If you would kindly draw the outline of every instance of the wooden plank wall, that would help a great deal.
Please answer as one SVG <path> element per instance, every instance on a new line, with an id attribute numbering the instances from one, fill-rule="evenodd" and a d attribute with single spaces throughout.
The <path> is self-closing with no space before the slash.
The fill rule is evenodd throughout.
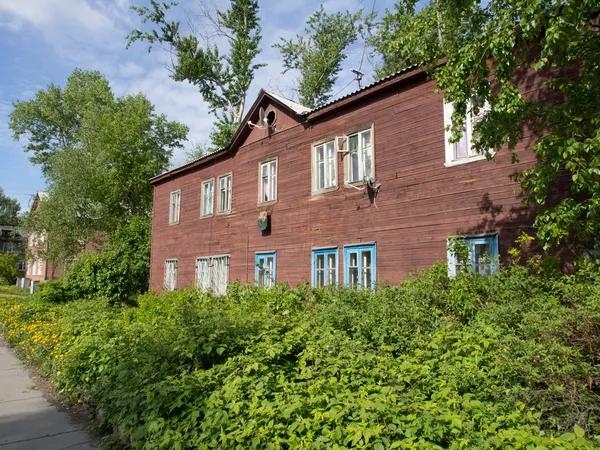
<path id="1" fill-rule="evenodd" d="M 517 185 L 508 178 L 509 174 L 534 162 L 534 154 L 528 150 L 536 136 L 526 129 L 524 141 L 516 147 L 521 163 L 512 166 L 510 152 L 502 149 L 491 162 L 483 160 L 453 167 L 445 167 L 443 96 L 434 92 L 434 83 L 421 78 L 403 84 L 366 101 L 355 104 L 309 127 L 292 125 L 290 116 L 280 111 L 278 116 L 286 119 L 287 129 L 262 139 L 256 129 L 236 153 L 157 185 L 155 189 L 152 245 L 151 288 L 162 289 L 164 275 L 164 260 L 178 258 L 178 288 L 190 285 L 195 280 L 195 261 L 198 256 L 231 254 L 230 280 L 254 282 L 255 252 L 277 251 L 277 280 L 295 284 L 311 280 L 311 249 L 317 247 L 339 247 L 340 281 L 343 281 L 343 245 L 375 241 L 377 245 L 377 280 L 398 283 L 411 271 L 427 268 L 432 264 L 446 259 L 446 240 L 449 235 L 494 232 L 499 234 L 500 254 L 505 255 L 521 231 L 529 231 L 535 213 L 521 205 L 521 199 L 514 195 Z M 338 154 L 338 189 L 315 197 L 311 193 L 311 144 L 328 137 L 341 136 L 348 131 L 374 126 L 375 177 L 382 187 L 374 206 L 364 192 L 343 187 L 344 173 L 343 154 Z M 233 172 L 233 209 L 231 214 L 200 219 L 200 192 L 202 180 Z M 269 208 L 272 223 L 270 234 L 264 235 L 257 228 L 258 210 L 258 162 L 274 156 L 279 157 L 278 178 L 278 202 Z M 181 188 L 181 215 L 179 224 L 169 226 L 169 194 Z M 536 95 L 541 83 L 532 81 L 530 75 L 523 77 L 523 95 Z"/>

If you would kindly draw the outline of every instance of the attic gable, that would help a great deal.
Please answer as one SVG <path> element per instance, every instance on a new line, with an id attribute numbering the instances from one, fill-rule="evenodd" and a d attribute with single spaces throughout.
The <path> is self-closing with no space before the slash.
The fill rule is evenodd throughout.
<path id="1" fill-rule="evenodd" d="M 273 93 L 261 90 L 260 94 L 250 109 L 231 141 L 230 148 L 238 148 L 267 137 L 304 122 L 304 115 L 311 111 L 310 109 L 283 97 Z M 263 114 L 263 123 L 260 119 L 261 109 Z"/>

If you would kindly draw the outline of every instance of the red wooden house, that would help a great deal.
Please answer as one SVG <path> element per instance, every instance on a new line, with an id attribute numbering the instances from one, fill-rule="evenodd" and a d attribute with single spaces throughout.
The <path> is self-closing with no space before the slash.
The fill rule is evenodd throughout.
<path id="1" fill-rule="evenodd" d="M 312 110 L 274 94 L 262 90 L 228 147 L 152 179 L 154 193 L 151 269 L 151 288 L 172 289 L 193 285 L 223 293 L 228 282 L 272 284 L 275 280 L 295 284 L 307 281 L 315 285 L 341 284 L 371 287 L 377 282 L 399 283 L 410 271 L 426 268 L 438 261 L 449 259 L 450 270 L 455 270 L 455 262 L 447 250 L 447 237 L 457 235 L 466 237 L 474 269 L 485 273 L 495 268 L 488 262 L 498 255 L 503 259 L 517 236 L 531 227 L 534 211 L 523 206 L 508 175 L 534 162 L 530 139 L 515 148 L 521 163 L 511 164 L 511 152 L 501 150 L 492 161 L 471 151 L 469 142 L 473 117 L 468 117 L 462 141 L 450 144 L 446 130 L 452 110 L 420 69 L 408 69 Z M 523 82 L 523 95 L 534 95 L 543 85 Z"/>

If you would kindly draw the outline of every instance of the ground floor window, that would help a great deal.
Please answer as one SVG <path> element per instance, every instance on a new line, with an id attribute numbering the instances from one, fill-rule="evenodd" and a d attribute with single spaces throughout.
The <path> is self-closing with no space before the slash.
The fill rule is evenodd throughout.
<path id="1" fill-rule="evenodd" d="M 321 287 L 335 285 L 338 283 L 338 248 L 332 248 L 330 249 L 320 249 L 312 251 L 312 285 L 315 287 Z"/>
<path id="2" fill-rule="evenodd" d="M 498 269 L 498 235 L 490 235 L 488 236 L 457 236 L 448 239 L 448 264 L 450 276 L 455 276 L 458 271 L 467 271 L 471 270 L 482 275 L 489 275 Z"/>
<path id="3" fill-rule="evenodd" d="M 165 275 L 164 286 L 165 290 L 170 291 L 175 290 L 177 286 L 177 281 L 178 261 L 175 259 L 170 259 L 165 261 Z"/>
<path id="4" fill-rule="evenodd" d="M 229 280 L 230 255 L 220 255 L 222 256 L 202 257 L 197 259 L 196 284 L 197 287 L 204 290 L 210 290 L 216 295 L 226 295 L 227 287 Z"/>
<path id="5" fill-rule="evenodd" d="M 344 247 L 344 260 L 345 272 L 344 270 L 345 286 L 372 289 L 373 289 L 376 281 L 376 244 L 370 244 L 368 245 L 360 245 Z"/>
<path id="6" fill-rule="evenodd" d="M 270 287 L 274 286 L 276 279 L 276 252 L 269 252 L 267 253 L 257 253 L 255 261 L 255 278 L 257 286 L 262 287 Z"/>

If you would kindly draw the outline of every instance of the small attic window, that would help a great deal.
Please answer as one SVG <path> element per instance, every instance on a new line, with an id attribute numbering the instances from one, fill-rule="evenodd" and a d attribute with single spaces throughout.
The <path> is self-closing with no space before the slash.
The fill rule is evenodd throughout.
<path id="1" fill-rule="evenodd" d="M 276 113 L 274 110 L 270 110 L 267 114 L 265 120 L 267 125 L 270 126 L 274 125 L 274 124 L 276 120 Z"/>

